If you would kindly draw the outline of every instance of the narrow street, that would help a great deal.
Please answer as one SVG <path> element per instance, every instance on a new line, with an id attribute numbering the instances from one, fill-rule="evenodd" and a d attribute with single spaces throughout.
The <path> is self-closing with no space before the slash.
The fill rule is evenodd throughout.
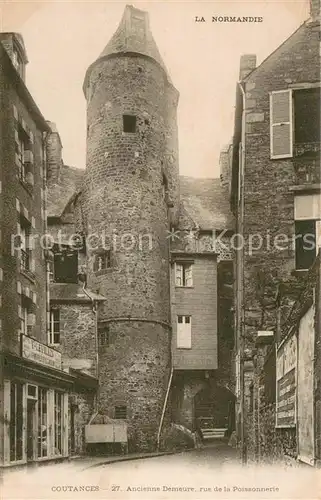
<path id="1" fill-rule="evenodd" d="M 309 493 L 309 498 L 317 498 L 317 492 L 311 490 L 311 484 L 317 486 L 315 472 L 309 468 L 304 470 L 275 468 L 242 467 L 238 457 L 238 451 L 220 441 L 205 445 L 202 449 L 170 455 L 109 463 L 103 463 L 104 458 L 100 457 L 80 459 L 65 463 L 38 467 L 34 469 L 27 468 L 5 474 L 3 481 L 3 496 L 8 499 L 30 498 L 34 499 L 65 498 L 145 499 L 189 498 L 193 499 L 220 498 L 248 498 L 252 496 L 259 498 L 302 498 L 303 492 Z M 260 492 L 257 488 L 266 489 Z"/>

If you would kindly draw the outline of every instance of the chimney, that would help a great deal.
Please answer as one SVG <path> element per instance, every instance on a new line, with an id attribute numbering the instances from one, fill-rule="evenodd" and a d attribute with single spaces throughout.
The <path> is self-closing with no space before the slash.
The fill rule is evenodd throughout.
<path id="1" fill-rule="evenodd" d="M 28 60 L 23 38 L 20 33 L 10 32 L 4 32 L 0 34 L 0 41 L 10 58 L 12 63 L 16 70 L 19 74 L 23 81 L 25 81 L 25 67 L 28 62 Z"/>
<path id="2" fill-rule="evenodd" d="M 230 143 L 221 150 L 219 159 L 220 175 L 221 186 L 224 188 L 229 188 L 230 186 L 231 177 L 232 159 L 232 150 L 233 152 L 232 144 Z"/>
<path id="3" fill-rule="evenodd" d="M 240 65 L 239 80 L 242 81 L 252 70 L 256 68 L 256 55 L 254 54 L 246 54 L 241 56 L 240 61 Z"/>
<path id="4" fill-rule="evenodd" d="M 312 22 L 319 21 L 320 21 L 320 0 L 310 0 L 310 15 Z"/>
<path id="5" fill-rule="evenodd" d="M 48 121 L 47 122 L 51 129 L 51 132 L 47 134 L 46 147 L 47 173 L 47 180 L 51 183 L 58 183 L 60 175 L 60 169 L 63 163 L 62 160 L 62 145 L 61 141 L 60 136 L 55 123 Z"/>

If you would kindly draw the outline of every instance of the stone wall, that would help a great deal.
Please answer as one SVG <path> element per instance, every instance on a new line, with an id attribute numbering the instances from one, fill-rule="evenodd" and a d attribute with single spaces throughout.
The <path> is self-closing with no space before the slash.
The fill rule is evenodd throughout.
<path id="1" fill-rule="evenodd" d="M 80 370 L 93 376 L 97 376 L 97 351 L 96 328 L 96 321 L 91 302 L 79 304 L 71 302 L 59 303 L 52 300 L 51 306 L 59 309 L 60 313 L 60 345 L 56 348 L 62 352 L 63 363 L 64 367 L 69 367 Z"/>
<path id="2" fill-rule="evenodd" d="M 257 419 L 260 415 L 260 379 L 262 367 L 259 359 L 262 355 L 262 350 L 254 345 L 259 330 L 278 332 L 277 304 L 276 299 L 280 283 L 291 281 L 292 293 L 295 288 L 301 289 L 303 273 L 297 278 L 295 271 L 295 253 L 293 239 L 295 233 L 294 218 L 294 191 L 290 189 L 299 182 L 298 172 L 298 162 L 296 158 L 270 159 L 270 92 L 288 89 L 295 85 L 320 81 L 320 67 L 318 29 L 315 25 L 307 23 L 303 25 L 255 70 L 247 76 L 244 83 L 245 97 L 245 129 L 243 194 L 244 200 L 244 214 L 239 213 L 238 227 L 243 234 L 245 242 L 242 261 L 238 260 L 238 273 L 244 268 L 244 281 L 239 280 L 239 305 L 244 307 L 244 325 L 238 324 L 239 333 L 243 327 L 244 349 L 255 362 L 254 374 L 246 383 L 246 392 L 253 388 L 253 419 L 248 422 L 248 443 L 249 455 L 257 457 L 263 452 L 259 435 L 259 427 L 268 438 L 264 447 L 274 454 L 272 434 L 276 440 L 280 439 L 280 450 L 285 449 L 289 455 L 296 453 L 296 445 L 293 436 L 279 430 L 273 431 L 273 408 L 267 409 L 259 424 Z M 279 317 L 282 324 L 296 299 L 290 298 L 283 305 L 282 313 Z M 285 235 L 289 243 L 274 245 L 274 238 Z M 250 237 L 254 238 L 252 249 L 249 245 Z M 320 144 L 312 147 L 320 152 Z M 315 168 L 316 162 L 312 162 L 310 167 Z M 295 148 L 294 156 L 300 154 Z M 243 286 L 243 298 L 240 292 Z M 242 321 L 239 313 L 238 322 Z"/>
<path id="3" fill-rule="evenodd" d="M 99 353 L 99 378 L 100 382 L 99 395 L 99 411 L 111 418 L 115 418 L 115 406 L 126 406 L 129 438 L 129 450 L 133 451 L 137 449 L 148 450 L 155 449 L 162 411 L 170 373 L 170 331 L 160 324 L 138 321 L 117 321 L 109 323 L 110 346 L 100 346 Z"/>
<path id="4" fill-rule="evenodd" d="M 30 103 L 24 99 L 10 79 L 8 64 L 3 56 L 0 71 L 1 116 L 0 121 L 0 155 L 2 160 L 0 176 L 0 278 L 0 301 L 2 328 L 1 347 L 20 355 L 20 337 L 22 294 L 29 293 L 29 312 L 35 315 L 35 324 L 32 328 L 32 335 L 43 343 L 47 343 L 46 306 L 46 269 L 44 257 L 37 235 L 42 235 L 45 230 L 43 164 L 43 146 L 42 131 L 38 121 L 30 109 Z M 33 182 L 28 183 L 20 179 L 16 151 L 16 131 L 23 126 L 34 142 L 29 145 L 33 155 L 33 161 L 31 169 L 33 176 Z M 30 272 L 21 272 L 21 255 L 19 250 L 12 251 L 12 241 L 18 246 L 18 241 L 14 236 L 18 234 L 18 225 L 21 225 L 21 216 L 29 223 L 31 234 L 35 237 L 30 262 Z"/>
<path id="5" fill-rule="evenodd" d="M 72 393 L 69 398 L 69 449 L 71 455 L 81 455 L 86 453 L 87 449 L 85 441 L 85 426 L 89 421 L 93 414 L 94 408 L 95 394 L 89 393 Z"/>
<path id="6" fill-rule="evenodd" d="M 87 284 L 89 288 L 109 298 L 99 307 L 98 320 L 109 327 L 110 345 L 99 349 L 99 411 L 113 418 L 115 406 L 127 405 L 127 421 L 129 425 L 129 449 L 152 449 L 156 447 L 157 435 L 170 373 L 171 358 L 170 340 L 169 241 L 167 237 L 171 215 L 168 211 L 177 209 L 178 175 L 178 162 L 176 111 L 178 93 L 169 83 L 164 69 L 152 59 L 137 54 L 133 57 L 125 56 L 102 58 L 95 62 L 87 75 L 87 167 L 83 195 L 83 213 L 86 224 L 87 241 L 90 234 L 106 235 L 104 243 L 100 240 L 98 248 L 110 248 L 111 266 L 106 270 L 95 272 L 93 266 L 96 255 L 95 250 L 87 249 Z M 123 132 L 123 115 L 136 116 L 136 128 L 134 132 Z"/>

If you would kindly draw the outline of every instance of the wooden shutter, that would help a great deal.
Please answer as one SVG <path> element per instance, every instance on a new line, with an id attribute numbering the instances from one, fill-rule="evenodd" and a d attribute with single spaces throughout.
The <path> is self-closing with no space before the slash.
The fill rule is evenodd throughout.
<path id="1" fill-rule="evenodd" d="M 292 104 L 292 91 L 290 88 L 289 90 L 277 91 L 270 93 L 270 149 L 271 159 L 285 158 L 293 156 L 293 127 Z"/>
<path id="2" fill-rule="evenodd" d="M 193 286 L 192 273 L 192 265 L 187 265 L 185 269 L 185 285 L 186 287 L 190 287 Z"/>
<path id="3" fill-rule="evenodd" d="M 178 286 L 182 286 L 183 284 L 183 266 L 180 264 L 176 263 L 175 266 L 175 285 Z"/>
<path id="4" fill-rule="evenodd" d="M 181 348 L 190 349 L 191 347 L 191 318 L 192 317 L 188 316 L 189 317 L 183 316 L 183 322 L 181 323 L 177 322 L 177 348 Z M 186 323 L 186 318 L 189 318 L 189 323 Z"/>

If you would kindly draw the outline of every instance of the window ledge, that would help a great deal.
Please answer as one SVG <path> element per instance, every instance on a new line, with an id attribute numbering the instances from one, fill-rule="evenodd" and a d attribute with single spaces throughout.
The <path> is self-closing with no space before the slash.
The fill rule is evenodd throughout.
<path id="1" fill-rule="evenodd" d="M 300 184 L 292 186 L 289 187 L 289 191 L 299 192 L 306 191 L 320 191 L 321 189 L 320 183 L 307 184 L 309 183 L 305 184 Z"/>
<path id="2" fill-rule="evenodd" d="M 293 276 L 297 276 L 297 277 L 301 276 L 301 277 L 307 274 L 309 270 L 310 269 L 294 269 L 293 271 L 292 269 L 291 275 Z"/>
<path id="3" fill-rule="evenodd" d="M 19 182 L 28 194 L 32 197 L 33 197 L 33 186 L 32 186 L 29 184 L 28 184 L 24 181 L 18 176 Z"/>
<path id="4" fill-rule="evenodd" d="M 31 283 L 35 284 L 36 282 L 36 278 L 34 274 L 34 273 L 28 270 L 24 270 L 20 269 L 20 273 L 28 279 Z"/>
<path id="5" fill-rule="evenodd" d="M 194 289 L 194 286 L 189 286 L 179 285 L 175 285 L 175 288 L 191 289 Z"/>

